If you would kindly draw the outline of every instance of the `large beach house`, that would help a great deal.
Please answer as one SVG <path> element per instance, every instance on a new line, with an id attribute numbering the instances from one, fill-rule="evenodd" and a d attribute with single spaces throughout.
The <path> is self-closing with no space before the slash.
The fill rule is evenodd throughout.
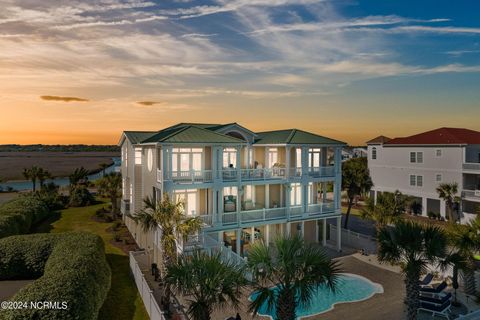
<path id="1" fill-rule="evenodd" d="M 181 123 L 159 131 L 143 132 L 124 131 L 121 138 L 123 193 L 121 209 L 128 227 L 139 245 L 156 256 L 158 249 L 158 232 L 143 233 L 140 226 L 132 221 L 128 214 L 133 215 L 143 208 L 143 199 L 148 196 L 158 200 L 166 193 L 173 199 L 183 201 L 186 215 L 200 216 L 204 223 L 202 235 L 221 244 L 239 256 L 248 255 L 249 246 L 260 239 L 268 243 L 280 234 L 302 234 L 307 242 L 326 242 L 327 230 L 326 219 L 336 218 L 339 226 L 341 217 L 340 203 L 341 177 L 341 151 L 345 143 L 315 134 L 295 129 L 261 132 L 254 132 L 236 123 L 218 124 Z M 340 251 L 340 228 L 333 237 Z M 186 245 L 179 242 L 179 250 Z"/>
<path id="2" fill-rule="evenodd" d="M 368 146 L 368 165 L 374 185 L 372 189 L 372 196 L 376 196 L 377 192 L 394 192 L 398 190 L 405 194 L 416 197 L 422 204 L 422 214 L 426 216 L 429 211 L 445 217 L 446 211 L 445 201 L 439 198 L 436 189 L 440 183 L 458 183 L 458 195 L 461 199 L 459 211 L 462 220 L 468 220 L 475 216 L 480 205 L 480 132 L 461 128 L 440 128 L 434 130 L 406 137 L 390 139 L 384 136 L 380 136 L 367 142 Z"/>

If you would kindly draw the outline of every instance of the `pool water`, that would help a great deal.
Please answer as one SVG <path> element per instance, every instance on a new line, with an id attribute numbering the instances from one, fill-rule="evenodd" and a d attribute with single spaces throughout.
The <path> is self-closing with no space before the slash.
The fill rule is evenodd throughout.
<path id="1" fill-rule="evenodd" d="M 383 293 L 383 287 L 380 285 L 372 282 L 364 277 L 352 274 L 340 274 L 338 284 L 334 294 L 327 286 L 318 286 L 311 303 L 308 307 L 302 306 L 298 306 L 296 312 L 298 318 L 323 313 L 332 310 L 337 303 L 347 303 L 365 300 L 377 293 Z M 259 309 L 259 314 L 265 316 L 269 316 L 275 320 L 275 305 L 269 312 L 266 303 Z M 258 293 L 254 293 L 250 296 L 250 300 L 254 299 Z M 271 290 L 279 290 L 276 287 Z"/>

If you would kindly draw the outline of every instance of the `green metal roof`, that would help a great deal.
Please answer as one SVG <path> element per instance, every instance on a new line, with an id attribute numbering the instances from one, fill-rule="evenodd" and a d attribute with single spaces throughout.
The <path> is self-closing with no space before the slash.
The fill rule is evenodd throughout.
<path id="1" fill-rule="evenodd" d="M 236 144 L 241 143 L 245 143 L 245 141 L 226 135 L 217 133 L 197 126 L 189 125 L 187 126 L 179 127 L 163 130 L 143 141 L 143 143 L 155 142 L 170 143 L 232 143 Z"/>
<path id="2" fill-rule="evenodd" d="M 258 133 L 258 138 L 255 142 L 255 144 L 307 144 L 330 145 L 340 145 L 345 143 L 340 141 L 324 137 L 319 135 L 296 129 L 289 129 L 285 130 L 279 130 L 266 132 L 262 132 Z"/>
<path id="3" fill-rule="evenodd" d="M 133 144 L 148 143 L 229 143 L 237 144 L 246 142 L 243 140 L 227 135 L 216 132 L 217 130 L 237 123 L 221 124 L 189 123 L 181 123 L 158 131 L 124 131 L 125 135 Z M 340 141 L 324 137 L 319 135 L 296 129 L 289 129 L 285 130 L 280 130 L 257 133 L 255 144 L 306 144 L 329 145 L 341 145 L 346 143 Z"/>
<path id="4" fill-rule="evenodd" d="M 131 143 L 136 144 L 141 143 L 143 140 L 147 139 L 156 133 L 155 131 L 124 131 L 125 136 L 129 139 Z"/>

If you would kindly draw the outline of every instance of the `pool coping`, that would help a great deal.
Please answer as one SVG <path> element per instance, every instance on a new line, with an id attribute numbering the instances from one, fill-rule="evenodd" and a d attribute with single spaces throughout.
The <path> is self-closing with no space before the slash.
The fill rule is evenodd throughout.
<path id="1" fill-rule="evenodd" d="M 374 282 L 367 278 L 363 276 L 357 274 L 349 273 L 340 273 L 340 275 L 347 275 L 355 278 L 359 278 L 369 282 L 371 284 L 377 289 L 368 296 L 364 298 L 352 301 L 340 301 L 332 304 L 330 308 L 326 310 L 316 313 L 308 314 L 310 315 L 300 316 L 296 317 L 296 319 L 304 319 L 322 314 L 333 310 L 337 304 L 343 304 L 354 303 L 363 301 L 367 300 L 371 298 L 376 294 L 382 294 L 384 293 L 384 289 L 382 285 L 378 283 Z M 273 320 L 273 316 L 266 314 L 262 314 L 258 313 L 257 315 L 264 317 L 267 317 Z M 253 293 L 248 297 L 248 301 L 252 301 L 251 297 Z M 273 288 L 277 286 L 275 286 L 270 287 Z"/>

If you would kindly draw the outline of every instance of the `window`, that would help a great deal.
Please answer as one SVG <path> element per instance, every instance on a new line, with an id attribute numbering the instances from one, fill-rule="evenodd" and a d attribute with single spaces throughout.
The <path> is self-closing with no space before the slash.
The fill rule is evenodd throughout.
<path id="1" fill-rule="evenodd" d="M 320 167 L 320 157 L 321 149 L 319 148 L 309 149 L 309 167 Z"/>
<path id="2" fill-rule="evenodd" d="M 416 186 L 416 176 L 414 175 L 410 175 L 410 186 Z"/>
<path id="3" fill-rule="evenodd" d="M 290 203 L 291 206 L 296 206 L 301 205 L 301 187 L 300 183 L 295 183 L 291 184 Z"/>
<path id="4" fill-rule="evenodd" d="M 197 211 L 197 203 L 198 199 L 197 194 L 197 190 L 193 189 L 194 190 L 176 190 L 175 193 L 175 198 L 177 202 L 183 201 L 184 205 L 184 211 L 186 215 L 196 215 Z"/>
<path id="5" fill-rule="evenodd" d="M 376 147 L 373 147 L 372 150 L 372 155 L 371 153 L 372 160 L 376 160 L 377 158 L 377 151 Z"/>
<path id="6" fill-rule="evenodd" d="M 301 168 L 302 166 L 302 149 L 300 148 L 296 148 L 296 168 Z"/>
<path id="7" fill-rule="evenodd" d="M 410 186 L 424 187 L 423 186 L 423 176 L 419 175 L 411 175 L 409 176 L 410 180 Z"/>
<path id="8" fill-rule="evenodd" d="M 416 180 L 417 184 L 417 187 L 422 187 L 423 185 L 423 176 L 417 176 L 417 182 Z"/>
<path id="9" fill-rule="evenodd" d="M 272 166 L 276 163 L 278 163 L 278 149 L 276 148 L 268 148 L 268 167 L 274 167 Z"/>
<path id="10" fill-rule="evenodd" d="M 308 185 L 308 204 L 313 204 L 314 202 L 313 200 L 316 194 L 315 189 L 314 191 L 314 186 L 312 182 L 311 181 Z"/>
<path id="11" fill-rule="evenodd" d="M 423 152 L 410 152 L 410 163 L 423 163 Z"/>
<path id="12" fill-rule="evenodd" d="M 436 182 L 441 182 L 442 180 L 442 174 L 436 174 Z"/>
<path id="13" fill-rule="evenodd" d="M 172 172 L 185 171 L 189 171 L 193 170 L 198 171 L 202 170 L 202 162 L 203 148 L 174 148 L 172 155 Z"/>
<path id="14" fill-rule="evenodd" d="M 231 167 L 235 168 L 236 166 L 236 152 L 237 152 L 235 148 L 224 148 L 223 153 L 223 167 L 226 168 Z"/>
<path id="15" fill-rule="evenodd" d="M 135 164 L 137 165 L 141 165 L 142 163 L 142 149 L 140 148 L 135 148 Z"/>
<path id="16" fill-rule="evenodd" d="M 254 186 L 252 185 L 246 185 L 244 188 L 244 201 L 250 200 L 251 201 L 255 201 L 254 196 Z"/>
<path id="17" fill-rule="evenodd" d="M 149 150 L 148 148 L 147 155 L 147 167 L 150 172 L 152 171 L 153 167 L 153 153 L 151 147 Z"/>
<path id="18" fill-rule="evenodd" d="M 442 150 L 440 149 L 436 149 L 435 153 L 436 157 L 441 157 L 442 155 Z"/>

